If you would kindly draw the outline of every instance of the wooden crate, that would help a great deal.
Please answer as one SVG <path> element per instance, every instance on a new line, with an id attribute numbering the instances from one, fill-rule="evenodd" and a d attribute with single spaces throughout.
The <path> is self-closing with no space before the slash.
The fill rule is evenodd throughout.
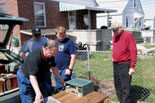
<path id="1" fill-rule="evenodd" d="M 93 91 L 94 91 L 94 86 L 93 81 L 80 78 L 76 78 L 71 80 L 66 82 L 66 91 L 72 93 L 73 93 L 81 97 L 82 96 L 84 96 Z"/>
<path id="2" fill-rule="evenodd" d="M 0 77 L 0 93 L 3 92 L 13 89 L 18 87 L 17 78 L 17 76 L 13 74 L 1 74 Z"/>

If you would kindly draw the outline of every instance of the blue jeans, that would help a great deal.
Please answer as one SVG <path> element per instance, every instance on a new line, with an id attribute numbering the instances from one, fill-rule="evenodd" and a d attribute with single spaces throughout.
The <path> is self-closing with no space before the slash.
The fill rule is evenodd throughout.
<path id="1" fill-rule="evenodd" d="M 17 76 L 19 89 L 21 98 L 21 102 L 24 103 L 33 103 L 33 102 L 35 99 L 35 93 L 29 79 L 26 79 L 28 78 L 24 76 L 20 68 L 17 72 Z M 48 94 L 52 94 L 54 90 L 54 87 L 50 86 L 47 82 L 48 81 L 43 81 L 45 82 L 38 82 L 39 86 L 40 89 L 42 94 L 44 97 L 44 98 L 48 96 L 50 95 Z"/>
<path id="2" fill-rule="evenodd" d="M 58 70 L 61 76 L 61 77 L 65 82 L 71 80 L 71 79 L 72 71 L 70 76 L 66 76 L 64 73 L 66 72 L 66 68 L 65 70 Z M 54 77 L 58 90 L 58 92 L 60 92 L 64 90 L 65 90 L 65 89 L 60 82 L 56 75 L 54 75 Z"/>

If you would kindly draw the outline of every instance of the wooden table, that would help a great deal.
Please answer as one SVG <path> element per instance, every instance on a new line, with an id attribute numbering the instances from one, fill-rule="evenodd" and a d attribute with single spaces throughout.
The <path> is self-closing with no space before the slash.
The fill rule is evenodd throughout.
<path id="1" fill-rule="evenodd" d="M 100 93 L 94 91 L 82 97 L 78 97 L 76 94 L 65 92 L 67 91 L 63 91 L 63 92 L 58 93 L 52 96 L 54 98 L 63 103 L 104 103 L 104 101 L 108 96 L 106 94 Z"/>

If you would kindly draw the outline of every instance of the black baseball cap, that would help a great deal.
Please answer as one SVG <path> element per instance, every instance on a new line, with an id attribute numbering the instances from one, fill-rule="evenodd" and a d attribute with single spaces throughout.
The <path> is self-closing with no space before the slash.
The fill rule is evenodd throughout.
<path id="1" fill-rule="evenodd" d="M 41 35 L 41 29 L 37 27 L 36 27 L 32 29 L 32 33 L 35 35 L 36 34 L 37 35 Z"/>

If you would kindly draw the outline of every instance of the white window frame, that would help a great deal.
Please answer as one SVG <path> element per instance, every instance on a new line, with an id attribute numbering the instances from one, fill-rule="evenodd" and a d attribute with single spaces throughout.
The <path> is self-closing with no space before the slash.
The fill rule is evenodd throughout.
<path id="1" fill-rule="evenodd" d="M 0 12 L 5 13 L 6 13 L 6 3 L 0 3 L 0 7 L 2 7 L 2 11 L 0 11 Z"/>
<path id="2" fill-rule="evenodd" d="M 41 2 L 34 2 L 34 10 L 35 22 L 35 26 L 37 27 L 46 28 L 46 14 L 45 7 L 45 3 Z M 45 25 L 41 26 L 36 25 L 36 20 L 35 9 L 35 5 L 42 5 L 43 7 L 44 16 L 43 14 L 44 17 L 44 24 Z"/>
<path id="3" fill-rule="evenodd" d="M 133 0 L 133 7 L 136 8 L 137 6 L 137 0 Z"/>
<path id="4" fill-rule="evenodd" d="M 76 11 L 68 11 L 68 19 L 69 19 L 69 29 L 76 29 Z M 73 25 L 71 25 L 71 19 L 73 19 L 74 20 L 74 27 L 73 27 Z M 70 12 L 72 12 L 74 15 L 70 15 Z M 74 28 L 75 27 L 75 28 Z"/>

